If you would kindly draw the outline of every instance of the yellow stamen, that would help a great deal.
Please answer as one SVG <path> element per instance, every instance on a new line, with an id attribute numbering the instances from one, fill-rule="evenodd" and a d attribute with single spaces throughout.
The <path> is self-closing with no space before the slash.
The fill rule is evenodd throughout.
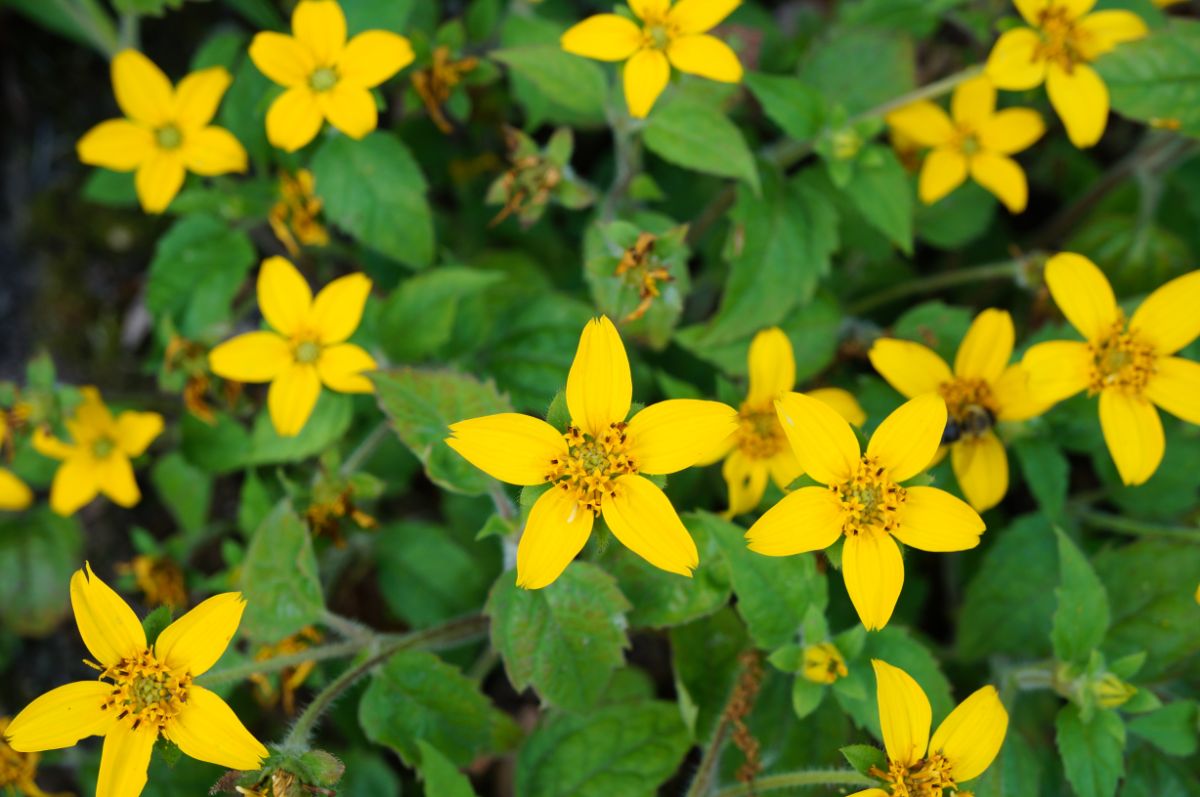
<path id="1" fill-rule="evenodd" d="M 1081 54 L 1081 43 L 1086 34 L 1068 14 L 1066 9 L 1060 6 L 1050 5 L 1040 13 L 1038 26 L 1041 32 L 1042 40 L 1035 52 L 1035 59 L 1055 63 L 1068 72 L 1072 72 L 1076 63 L 1086 63 L 1087 59 Z"/>
<path id="2" fill-rule="evenodd" d="M 899 510 L 906 498 L 906 490 L 891 480 L 886 470 L 875 457 L 864 455 L 850 480 L 840 485 L 831 485 L 831 489 L 837 497 L 843 510 L 843 533 L 848 536 L 877 531 L 892 532 L 898 525 Z"/>
<path id="3" fill-rule="evenodd" d="M 333 88 L 338 83 L 338 75 L 334 68 L 330 67 L 320 67 L 311 74 L 309 81 L 310 87 L 317 92 L 324 92 Z"/>
<path id="4" fill-rule="evenodd" d="M 615 480 L 622 475 L 637 473 L 636 465 L 629 455 L 624 422 L 612 423 L 599 437 L 594 438 L 571 425 L 564 434 L 568 447 L 567 458 L 552 460 L 546 479 L 557 487 L 573 493 L 579 505 L 599 515 L 604 497 L 615 495 Z"/>
<path id="5" fill-rule="evenodd" d="M 953 779 L 950 764 L 940 753 L 935 753 L 928 758 L 920 760 L 908 766 L 894 761 L 889 762 L 889 769 L 886 773 L 873 767 L 870 773 L 890 784 L 891 797 L 942 797 L 944 789 L 951 789 L 952 794 L 956 793 L 957 785 Z"/>
<path id="6" fill-rule="evenodd" d="M 294 351 L 296 361 L 303 364 L 310 364 L 314 363 L 319 359 L 321 352 L 321 346 L 313 340 L 302 340 L 296 344 Z"/>
<path id="7" fill-rule="evenodd" d="M 135 728 L 147 726 L 161 730 L 166 723 L 180 713 L 186 703 L 191 681 L 191 674 L 175 672 L 159 661 L 149 648 L 104 670 L 98 678 L 112 682 L 114 688 L 102 709 L 115 712 L 118 720 L 129 722 Z"/>
<path id="8" fill-rule="evenodd" d="M 169 150 L 173 150 L 179 148 L 183 142 L 183 136 L 180 130 L 174 124 L 168 124 L 155 130 L 155 137 L 157 145 L 162 149 Z"/>
<path id="9" fill-rule="evenodd" d="M 1088 344 L 1092 359 L 1089 387 L 1089 394 L 1093 395 L 1105 389 L 1116 388 L 1139 395 L 1155 372 L 1156 353 L 1154 347 L 1139 338 L 1135 330 L 1128 329 L 1123 314 L 1113 324 L 1106 337 Z"/>

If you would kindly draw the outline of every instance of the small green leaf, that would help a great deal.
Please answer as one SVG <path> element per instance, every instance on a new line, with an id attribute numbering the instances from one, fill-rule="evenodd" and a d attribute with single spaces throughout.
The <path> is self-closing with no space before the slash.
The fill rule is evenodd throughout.
<path id="1" fill-rule="evenodd" d="M 241 590 L 246 600 L 246 608 L 241 627 L 246 635 L 263 642 L 274 642 L 295 633 L 320 619 L 324 611 L 324 601 L 311 539 L 306 526 L 287 500 L 280 502 L 256 530 L 250 542 L 241 570 Z"/>
<path id="2" fill-rule="evenodd" d="M 182 752 L 178 746 L 173 742 L 161 736 L 155 742 L 154 749 L 160 759 L 169 767 L 173 768 L 180 760 L 182 756 Z"/>
<path id="3" fill-rule="evenodd" d="M 1104 588 L 1088 560 L 1061 529 L 1056 528 L 1060 573 L 1060 587 L 1056 590 L 1057 604 L 1051 634 L 1055 655 L 1060 661 L 1078 664 L 1086 663 L 1091 653 L 1101 645 L 1109 624 L 1109 609 L 1108 598 Z"/>
<path id="4" fill-rule="evenodd" d="M 888 762 L 884 751 L 871 745 L 859 744 L 842 747 L 840 751 L 850 765 L 861 774 L 867 775 L 872 768 L 887 771 Z"/>
<path id="5" fill-rule="evenodd" d="M 78 523 L 74 518 L 58 516 L 45 508 L 36 508 L 20 515 L 6 516 L 0 521 L 0 624 L 11 632 L 24 636 L 44 636 L 56 627 L 69 610 L 69 579 L 82 563 L 83 549 L 82 534 Z"/>
<path id="6" fill-rule="evenodd" d="M 810 681 L 801 675 L 797 675 L 794 679 L 792 693 L 792 707 L 798 719 L 804 719 L 814 712 L 820 705 L 826 693 L 826 686 L 821 684 Z"/>
<path id="7" fill-rule="evenodd" d="M 1174 18 L 1168 26 L 1142 39 L 1115 48 L 1095 63 L 1109 90 L 1113 111 L 1146 123 L 1162 120 L 1172 120 L 1184 132 L 1194 136 L 1200 134 L 1200 22 Z"/>
<path id="8" fill-rule="evenodd" d="M 1019 438 L 1013 446 L 1026 483 L 1042 510 L 1052 522 L 1062 520 L 1069 484 L 1069 464 L 1063 452 L 1053 440 L 1045 436 Z"/>
<path id="9" fill-rule="evenodd" d="M 719 108 L 710 103 L 682 94 L 677 94 L 653 108 L 643 133 L 643 140 L 647 148 L 664 159 L 681 167 L 708 174 L 739 179 L 745 182 L 755 194 L 761 192 L 759 176 L 753 156 L 740 131 Z"/>
<path id="10" fill-rule="evenodd" d="M 762 105 L 767 116 L 791 138 L 798 141 L 805 141 L 814 138 L 821 129 L 824 113 L 824 103 L 820 93 L 794 76 L 748 72 L 744 75 L 746 85 Z"/>
<path id="11" fill-rule="evenodd" d="M 1187 757 L 1195 753 L 1200 745 L 1197 736 L 1197 703 L 1191 700 L 1176 700 L 1154 711 L 1140 715 L 1129 722 L 1128 729 L 1134 734 L 1145 739 L 1167 754 L 1179 757 Z"/>
<path id="12" fill-rule="evenodd" d="M 607 82 L 603 69 L 596 62 L 566 52 L 557 44 L 541 44 L 494 50 L 488 56 L 506 65 L 514 74 L 518 75 L 547 100 L 581 117 L 598 121 L 604 119 L 604 108 L 607 91 Z"/>
<path id="13" fill-rule="evenodd" d="M 212 489 L 212 480 L 210 476 L 190 463 L 179 452 L 173 452 L 156 461 L 151 471 L 151 479 L 160 497 L 182 529 L 191 534 L 201 533 L 206 526 Z"/>
<path id="14" fill-rule="evenodd" d="M 443 267 L 408 278 L 383 304 L 378 321 L 378 337 L 389 357 L 398 362 L 414 362 L 438 353 L 452 341 L 461 308 L 471 299 L 481 295 L 505 277 L 501 272 L 458 267 Z"/>
<path id="15" fill-rule="evenodd" d="M 145 633 L 148 645 L 154 645 L 161 632 L 167 628 L 172 622 L 172 610 L 170 606 L 163 605 L 156 608 L 144 617 L 142 621 L 142 626 Z"/>
<path id="16" fill-rule="evenodd" d="M 1109 710 L 1096 711 L 1089 723 L 1084 723 L 1076 706 L 1069 704 L 1060 709 L 1056 722 L 1056 739 L 1066 776 L 1078 797 L 1113 797 L 1124 769 L 1125 728 L 1117 712 Z"/>
<path id="17" fill-rule="evenodd" d="M 395 614 L 415 628 L 424 628 L 477 610 L 484 600 L 500 566 L 498 551 L 494 545 L 465 545 L 441 526 L 415 521 L 387 524 L 372 539 L 375 560 L 379 569 L 379 587 L 388 606 Z"/>
<path id="18" fill-rule="evenodd" d="M 842 189 L 854 206 L 871 225 L 884 234 L 905 254 L 912 254 L 914 208 L 913 193 L 907 173 L 891 151 L 880 146 L 872 146 L 860 155 L 850 180 Z"/>
<path id="19" fill-rule="evenodd" d="M 477 797 L 467 777 L 460 772 L 457 767 L 434 747 L 423 740 L 417 739 L 420 760 L 419 767 L 424 784 L 425 797 Z"/>
<path id="20" fill-rule="evenodd" d="M 709 739 L 723 712 L 741 669 L 740 655 L 751 646 L 744 625 L 731 608 L 726 607 L 711 615 L 669 630 L 675 686 L 678 693 L 681 713 L 695 740 Z"/>

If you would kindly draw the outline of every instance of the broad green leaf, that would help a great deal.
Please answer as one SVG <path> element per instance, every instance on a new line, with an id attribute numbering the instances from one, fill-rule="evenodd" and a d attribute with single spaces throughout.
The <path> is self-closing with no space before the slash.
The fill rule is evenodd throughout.
<path id="1" fill-rule="evenodd" d="M 1176 18 L 1165 28 L 1153 32 L 1146 38 L 1120 45 L 1095 63 L 1108 88 L 1113 110 L 1121 114 L 1146 123 L 1168 123 L 1191 135 L 1200 135 L 1200 23 Z"/>
<path id="2" fill-rule="evenodd" d="M 683 94 L 677 94 L 656 105 L 648 119 L 642 135 L 646 148 L 671 163 L 694 171 L 743 180 L 756 195 L 760 190 L 759 173 L 753 157 L 741 132 L 717 106 Z"/>
<path id="3" fill-rule="evenodd" d="M 466 776 L 461 773 L 458 768 L 434 747 L 422 740 L 416 741 L 420 757 L 420 767 L 426 797 L 475 797 L 475 792 Z"/>
<path id="4" fill-rule="evenodd" d="M 1113 797 L 1118 783 L 1124 772 L 1125 726 L 1116 711 L 1106 710 L 1096 711 L 1089 723 L 1084 723 L 1076 706 L 1069 704 L 1060 709 L 1056 722 L 1056 739 L 1066 776 L 1078 797 Z"/>
<path id="5" fill-rule="evenodd" d="M 509 67 L 512 72 L 522 78 L 537 92 L 550 102 L 584 118 L 599 120 L 604 119 L 604 109 L 607 92 L 607 81 L 602 67 L 594 61 L 565 52 L 559 44 L 536 44 L 490 51 L 489 56 Z"/>
<path id="6" fill-rule="evenodd" d="M 324 387 L 311 415 L 299 433 L 291 437 L 282 437 L 275 430 L 268 409 L 264 406 L 255 420 L 251 438 L 252 449 L 248 458 L 249 464 L 260 465 L 303 461 L 334 445 L 345 437 L 353 417 L 353 399 L 350 395 L 336 393 Z"/>
<path id="7" fill-rule="evenodd" d="M 246 608 L 240 628 L 246 635 L 262 642 L 274 642 L 296 633 L 305 627 L 319 621 L 324 611 L 324 601 L 318 574 L 317 563 L 307 526 L 287 500 L 280 502 L 256 530 L 250 541 L 241 569 L 240 588 L 246 600 Z"/>
<path id="8" fill-rule="evenodd" d="M 614 670 L 624 663 L 624 649 L 628 647 L 625 614 L 631 607 L 611 576 L 587 562 L 574 562 L 550 586 L 532 591 L 516 587 L 515 572 L 511 570 L 498 577 L 484 610 L 491 619 L 492 642 L 501 655 L 510 682 L 519 690 L 532 686 L 544 702 L 581 713 L 594 705 L 605 689 Z"/>
<path id="9" fill-rule="evenodd" d="M 435 355 L 451 342 L 462 307 L 473 297 L 482 296 L 505 277 L 502 273 L 461 267 L 444 267 L 416 275 L 402 282 L 398 289 L 384 302 L 377 323 L 378 335 L 382 346 L 392 360 L 402 362 L 413 362 Z"/>
<path id="10" fill-rule="evenodd" d="M 1167 754 L 1182 757 L 1190 756 L 1196 752 L 1198 747 L 1197 730 L 1197 703 L 1191 700 L 1176 700 L 1157 710 L 1132 718 L 1129 722 L 1128 729 L 1134 734 L 1148 741 Z"/>
<path id="11" fill-rule="evenodd" d="M 992 195 L 974 182 L 968 181 L 943 199 L 931 205 L 918 203 L 915 214 L 915 232 L 918 238 L 935 247 L 948 250 L 958 249 L 978 239 L 987 231 L 995 215 L 998 202 Z"/>
<path id="12" fill-rule="evenodd" d="M 36 508 L 19 515 L 6 515 L 0 522 L 0 626 L 22 636 L 43 636 L 53 631 L 67 613 L 69 606 L 69 582 L 72 575 L 83 563 L 83 540 L 79 525 L 74 518 L 63 518 L 44 508 Z"/>
<path id="13" fill-rule="evenodd" d="M 210 473 L 227 473 L 245 466 L 250 461 L 252 447 L 250 434 L 242 425 L 225 413 L 219 411 L 214 413 L 213 423 L 209 424 L 189 413 L 185 413 L 180 423 L 182 436 L 181 451 L 189 462 Z"/>
<path id="14" fill-rule="evenodd" d="M 1120 797 L 1192 797 L 1200 793 L 1200 779 L 1195 766 L 1186 761 L 1167 756 L 1149 745 L 1135 745 L 1127 760 L 1127 774 L 1119 793 Z"/>
<path id="15" fill-rule="evenodd" d="M 181 8 L 184 0 L 113 0 L 113 4 L 118 12 L 125 14 L 145 15 L 159 17 L 164 16 L 167 10 L 177 10 Z"/>
<path id="16" fill-rule="evenodd" d="M 173 452 L 156 461 L 151 471 L 151 479 L 160 497 L 182 529 L 192 535 L 201 532 L 206 526 L 212 491 L 212 479 L 199 468 L 191 464 L 178 452 Z"/>
<path id="17" fill-rule="evenodd" d="M 746 72 L 745 84 L 762 106 L 767 116 L 791 138 L 798 141 L 806 141 L 815 137 L 821 128 L 824 112 L 824 101 L 820 94 L 806 83 L 791 75 L 773 75 L 756 72 Z"/>
<path id="18" fill-rule="evenodd" d="M 870 224 L 885 235 L 905 254 L 911 254 L 913 246 L 913 221 L 914 211 L 913 194 L 908 175 L 891 150 L 874 145 L 859 156 L 851 179 L 842 189 L 854 206 Z"/>
<path id="19" fill-rule="evenodd" d="M 1103 642 L 1109 623 L 1109 606 L 1107 593 L 1088 560 L 1071 539 L 1060 529 L 1056 528 L 1060 574 L 1060 586 L 1056 591 L 1057 603 L 1051 634 L 1055 655 L 1060 661 L 1084 665 L 1092 652 Z"/>
<path id="20" fill-rule="evenodd" d="M 346 15 L 348 33 L 352 36 L 367 30 L 386 30 L 403 35 L 411 36 L 412 32 L 408 23 L 417 0 L 339 0 Z"/>
<path id="21" fill-rule="evenodd" d="M 269 107 L 282 90 L 258 70 L 247 54 L 232 71 L 234 80 L 222 100 L 216 124 L 229 130 L 245 147 L 252 162 L 265 170 L 272 161 L 274 150 L 266 136 L 265 118 Z M 235 0 L 244 6 L 249 0 Z"/>
<path id="22" fill-rule="evenodd" d="M 956 352 L 973 319 L 973 313 L 965 308 L 948 305 L 940 300 L 933 300 L 916 305 L 905 311 L 896 321 L 893 327 L 893 334 L 897 337 L 917 341 L 933 349 L 948 363 L 954 362 Z"/>
<path id="23" fill-rule="evenodd" d="M 1028 797 L 1039 794 L 1041 767 L 1038 757 L 1034 754 L 1024 736 L 1011 725 L 998 756 L 981 776 L 969 782 L 968 786 L 976 797 Z"/>
<path id="24" fill-rule="evenodd" d="M 860 0 L 838 5 L 839 21 L 847 25 L 868 27 L 890 31 L 903 31 L 915 36 L 925 37 L 932 33 L 940 26 L 951 11 L 968 4 L 968 0 Z"/>
<path id="25" fill-rule="evenodd" d="M 850 115 L 864 112 L 911 91 L 916 86 L 913 47 L 908 39 L 882 29 L 855 29 L 838 28 L 829 31 L 821 42 L 811 48 L 800 72 L 800 79 L 817 89 L 831 106 L 840 106 Z"/>
<path id="26" fill-rule="evenodd" d="M 671 628 L 669 632 L 674 680 L 684 720 L 693 738 L 701 742 L 710 738 L 723 712 L 742 669 L 741 655 L 752 648 L 745 626 L 732 609 L 727 606 L 716 613 L 687 624 Z"/>
<path id="27" fill-rule="evenodd" d="M 1069 464 L 1062 451 L 1049 436 L 1035 436 L 1017 439 L 1012 447 L 1018 461 L 1027 486 L 1049 519 L 1057 521 L 1062 518 L 1069 486 Z"/>

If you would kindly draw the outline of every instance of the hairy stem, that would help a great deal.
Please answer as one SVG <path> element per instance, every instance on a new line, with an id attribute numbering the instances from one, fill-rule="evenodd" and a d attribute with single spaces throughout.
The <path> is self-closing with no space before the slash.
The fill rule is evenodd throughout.
<path id="1" fill-rule="evenodd" d="M 1028 255 L 1016 259 L 942 272 L 921 278 L 904 281 L 867 296 L 851 304 L 848 308 L 848 314 L 859 315 L 895 301 L 913 296 L 934 292 L 949 287 L 983 281 L 1002 279 L 1014 279 L 1019 276 L 1024 265 L 1034 255 Z"/>
<path id="2" fill-rule="evenodd" d="M 340 473 L 341 477 L 347 477 L 357 472 L 377 449 L 387 438 L 391 430 L 390 423 L 385 419 L 375 426 L 348 456 L 341 466 Z"/>
<path id="3" fill-rule="evenodd" d="M 622 111 L 611 114 L 610 123 L 613 135 L 615 168 L 613 181 L 605 196 L 600 211 L 600 219 L 605 223 L 613 221 L 617 215 L 620 205 L 624 200 L 633 181 L 641 170 L 641 146 L 636 127 L 630 118 Z"/>
<path id="4" fill-rule="evenodd" d="M 713 797 L 749 797 L 753 795 L 805 786 L 830 785 L 869 786 L 877 785 L 876 781 L 853 770 L 835 769 L 789 772 L 757 778 L 752 784 L 742 784 L 724 789 L 716 793 Z"/>

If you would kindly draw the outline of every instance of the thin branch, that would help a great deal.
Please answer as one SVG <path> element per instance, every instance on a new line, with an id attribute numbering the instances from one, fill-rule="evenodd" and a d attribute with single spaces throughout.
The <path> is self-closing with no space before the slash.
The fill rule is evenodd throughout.
<path id="1" fill-rule="evenodd" d="M 827 769 L 784 773 L 757 778 L 753 783 L 741 784 L 717 792 L 714 797 L 750 797 L 754 795 L 806 786 L 835 785 L 862 786 L 877 786 L 878 782 L 853 770 Z"/>
<path id="2" fill-rule="evenodd" d="M 1085 524 L 1100 529 L 1133 536 L 1178 539 L 1200 544 L 1200 526 L 1186 526 L 1166 525 L 1125 517 L 1090 509 L 1075 510 L 1075 516 Z"/>
<path id="3" fill-rule="evenodd" d="M 904 281 L 867 296 L 851 304 L 848 308 L 848 314 L 859 315 L 895 301 L 913 296 L 936 292 L 945 288 L 977 282 L 1000 279 L 1017 279 L 1025 263 L 1036 255 L 1027 255 L 1020 258 L 994 263 L 942 272 L 922 278 Z"/>

